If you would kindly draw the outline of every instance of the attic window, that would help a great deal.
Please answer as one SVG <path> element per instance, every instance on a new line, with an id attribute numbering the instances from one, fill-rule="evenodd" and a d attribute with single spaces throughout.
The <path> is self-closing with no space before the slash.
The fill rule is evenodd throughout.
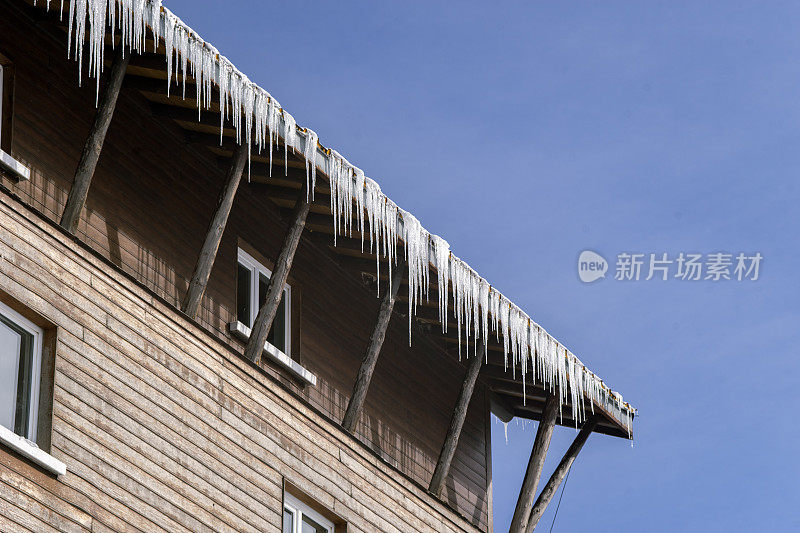
<path id="1" fill-rule="evenodd" d="M 298 331 L 299 319 L 297 315 L 299 304 L 299 294 L 293 298 L 291 285 L 286 284 L 270 331 L 267 337 L 263 352 L 269 359 L 288 370 L 305 384 L 316 386 L 316 376 L 298 362 L 299 335 Z M 239 248 L 238 253 L 236 284 L 236 320 L 229 324 L 230 331 L 236 337 L 245 342 L 249 340 L 251 330 L 260 309 L 264 302 L 272 271 L 247 252 Z"/>
<path id="2" fill-rule="evenodd" d="M 252 328 L 259 310 L 264 303 L 272 272 L 246 252 L 240 249 L 238 253 L 237 288 L 237 320 L 249 328 Z M 272 327 L 267 337 L 267 342 L 277 350 L 291 358 L 291 286 L 286 284 Z"/>
<path id="3" fill-rule="evenodd" d="M 30 170 L 25 166 L 10 155 L 11 145 L 13 107 L 14 69 L 12 63 L 4 56 L 0 53 L 0 167 L 5 169 L 11 171 L 16 179 L 22 179 L 26 180 L 30 178 Z"/>
<path id="4" fill-rule="evenodd" d="M 10 62 L 0 54 L 0 149 L 7 153 L 11 151 L 11 120 L 13 100 L 13 68 Z"/>

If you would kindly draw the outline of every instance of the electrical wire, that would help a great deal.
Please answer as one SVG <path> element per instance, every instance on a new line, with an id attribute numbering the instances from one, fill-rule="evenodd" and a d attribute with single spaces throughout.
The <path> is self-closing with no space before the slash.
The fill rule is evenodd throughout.
<path id="1" fill-rule="evenodd" d="M 553 529 L 556 519 L 561 503 L 569 476 L 571 469 L 571 465 L 564 480 L 561 492 L 551 525 L 548 533 L 552 533 Z"/>

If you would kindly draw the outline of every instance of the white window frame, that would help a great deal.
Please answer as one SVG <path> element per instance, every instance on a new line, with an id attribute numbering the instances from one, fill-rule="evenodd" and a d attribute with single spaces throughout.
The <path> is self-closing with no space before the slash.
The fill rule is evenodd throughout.
<path id="1" fill-rule="evenodd" d="M 9 154 L 4 151 L 0 148 L 0 165 L 12 171 L 17 179 L 30 180 L 30 169 L 15 159 Z M 2 132 L 4 104 L 3 96 L 4 94 L 4 66 L 0 63 L 0 141 L 2 138 Z"/>
<path id="2" fill-rule="evenodd" d="M 265 341 L 264 351 L 271 359 L 291 372 L 302 381 L 312 386 L 316 386 L 317 376 L 301 365 L 289 355 L 292 351 L 291 292 L 291 286 L 287 283 L 284 289 L 285 309 L 286 314 L 285 319 L 285 344 L 288 354 L 280 350 L 268 341 Z M 250 324 L 253 324 L 258 313 L 258 284 L 259 274 L 262 273 L 271 278 L 272 272 L 246 252 L 239 248 L 237 261 L 251 271 L 250 297 Z M 251 327 L 241 322 L 235 317 L 234 321 L 229 324 L 229 330 L 236 337 L 245 342 L 249 340 L 252 331 Z"/>
<path id="3" fill-rule="evenodd" d="M 289 512 L 293 517 L 293 529 L 292 533 L 302 533 L 302 516 L 306 515 L 326 529 L 326 533 L 334 533 L 335 526 L 333 522 L 311 508 L 306 504 L 290 494 L 284 492 L 284 510 Z"/>
<path id="4" fill-rule="evenodd" d="M 35 443 L 37 435 L 39 394 L 41 375 L 42 341 L 44 330 L 5 304 L 0 301 L 0 314 L 20 328 L 31 334 L 33 338 L 30 394 L 27 432 L 22 437 Z M 15 380 L 15 389 L 20 386 Z M 16 373 L 18 377 L 18 368 Z"/>
<path id="5" fill-rule="evenodd" d="M 250 288 L 250 319 L 249 321 L 251 329 L 254 323 L 259 310 L 259 291 L 260 275 L 264 275 L 271 280 L 273 272 L 255 259 L 249 254 L 240 248 L 238 251 L 238 263 L 249 269 L 251 273 Z M 270 347 L 276 351 L 290 358 L 292 353 L 291 338 L 291 286 L 286 282 L 283 292 L 285 319 L 284 343 L 286 350 L 282 351 L 267 341 Z"/>

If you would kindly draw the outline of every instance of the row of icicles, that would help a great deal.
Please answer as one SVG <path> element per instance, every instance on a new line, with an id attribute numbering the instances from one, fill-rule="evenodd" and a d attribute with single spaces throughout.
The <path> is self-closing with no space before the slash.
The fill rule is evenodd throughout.
<path id="1" fill-rule="evenodd" d="M 523 385 L 530 368 L 535 380 L 558 392 L 561 404 L 569 397 L 576 424 L 586 417 L 584 399 L 588 397 L 592 413 L 595 402 L 603 406 L 613 405 L 621 412 L 630 433 L 634 409 L 617 393 L 612 391 L 574 355 L 463 261 L 451 253 L 449 244 L 439 236 L 430 234 L 413 215 L 399 207 L 383 193 L 378 185 L 336 151 L 323 148 L 312 130 L 298 127 L 294 118 L 266 91 L 252 82 L 212 46 L 202 39 L 157 0 L 69 0 L 69 53 L 77 58 L 80 72 L 88 21 L 89 49 L 88 73 L 98 81 L 103 68 L 106 27 L 120 30 L 122 46 L 141 54 L 149 26 L 156 44 L 163 38 L 166 50 L 168 92 L 174 78 L 182 81 L 182 95 L 186 96 L 186 77 L 195 78 L 198 113 L 212 106 L 213 84 L 219 88 L 220 140 L 225 119 L 233 123 L 239 144 L 245 140 L 260 151 L 269 150 L 271 171 L 273 150 L 283 138 L 285 157 L 290 149 L 305 156 L 308 193 L 314 195 L 317 166 L 329 177 L 335 233 L 350 234 L 353 229 L 360 231 L 363 249 L 365 235 L 369 235 L 369 250 L 388 261 L 390 270 L 396 262 L 398 238 L 405 242 L 405 258 L 408 266 L 409 342 L 411 334 L 411 321 L 418 303 L 429 296 L 431 264 L 437 269 L 439 315 L 443 332 L 447 332 L 448 314 L 448 287 L 452 286 L 454 312 L 458 329 L 459 354 L 461 350 L 461 335 L 487 343 L 492 331 L 503 343 L 506 368 L 521 365 Z"/>

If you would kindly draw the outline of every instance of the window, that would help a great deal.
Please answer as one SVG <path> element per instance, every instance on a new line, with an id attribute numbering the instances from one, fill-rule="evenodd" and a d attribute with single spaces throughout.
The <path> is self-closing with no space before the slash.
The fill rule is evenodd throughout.
<path id="1" fill-rule="evenodd" d="M 305 385 L 316 386 L 316 376 L 299 363 L 299 319 L 298 308 L 301 295 L 298 288 L 295 296 L 293 309 L 292 287 L 286 283 L 272 326 L 265 343 L 263 352 L 270 360 L 289 372 Z M 236 308 L 236 320 L 229 324 L 230 333 L 244 342 L 248 341 L 251 334 L 251 329 L 260 308 L 264 301 L 272 272 L 248 253 L 239 248 L 238 253 Z"/>
<path id="2" fill-rule="evenodd" d="M 36 441 L 38 406 L 39 402 L 40 376 L 43 330 L 4 304 L 0 302 L 0 424 L 18 435 L 31 441 Z"/>
<path id="3" fill-rule="evenodd" d="M 251 329 L 259 310 L 266 300 L 266 294 L 272 272 L 247 253 L 240 249 L 238 253 L 237 294 L 237 321 Z M 276 350 L 287 356 L 291 357 L 291 287 L 286 284 L 270 331 L 267 338 L 267 343 Z"/>
<path id="4" fill-rule="evenodd" d="M 0 166 L 13 172 L 15 179 L 30 179 L 30 170 L 25 166 L 10 155 L 11 148 L 13 92 L 13 86 L 14 72 L 13 65 L 0 53 Z"/>
<path id="5" fill-rule="evenodd" d="M 55 328 L 45 320 L 28 312 L 16 303 L 6 293 L 0 293 L 0 449 L 9 449 L 55 475 L 66 474 L 66 465 L 48 453 L 50 447 L 53 376 L 55 350 Z"/>
<path id="6" fill-rule="evenodd" d="M 334 533 L 335 529 L 334 523 L 295 497 L 285 492 L 284 497 L 283 533 Z"/>
<path id="7" fill-rule="evenodd" d="M 11 103 L 12 101 L 10 88 L 11 72 L 10 64 L 0 55 L 0 149 L 8 152 L 10 149 L 10 130 L 7 124 L 11 113 Z"/>

